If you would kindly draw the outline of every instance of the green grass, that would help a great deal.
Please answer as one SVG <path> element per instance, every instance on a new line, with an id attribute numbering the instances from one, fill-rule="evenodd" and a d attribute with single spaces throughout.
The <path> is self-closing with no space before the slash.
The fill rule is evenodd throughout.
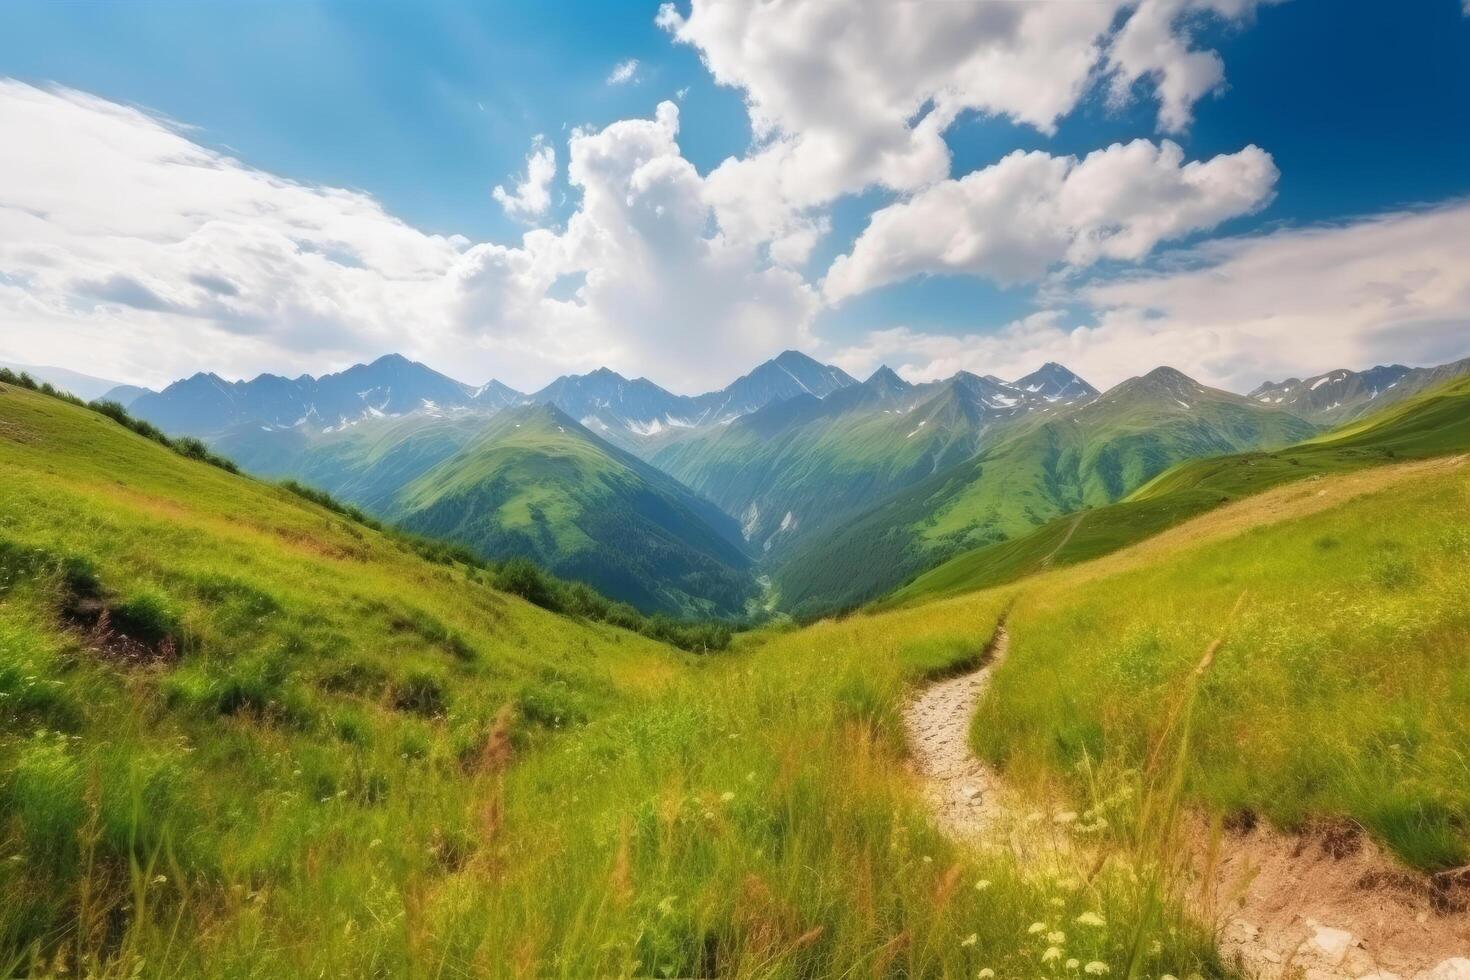
<path id="1" fill-rule="evenodd" d="M 1292 830 L 1326 818 L 1355 820 L 1411 866 L 1434 871 L 1470 860 L 1470 579 L 1465 574 L 1470 542 L 1464 519 L 1470 488 L 1465 466 L 1427 463 L 1408 473 L 1389 468 L 1322 481 L 1308 490 L 1265 495 L 1240 510 L 1199 519 L 1166 538 L 1110 558 L 1024 580 L 1012 620 L 1012 650 L 974 727 L 975 742 L 985 755 L 1021 781 L 1049 776 L 1080 793 L 1098 767 L 1119 775 L 1143 769 L 1207 642 L 1225 639 L 1201 685 L 1185 772 L 1185 796 L 1221 816 L 1254 813 Z"/>
<path id="2" fill-rule="evenodd" d="M 434 867 L 434 839 L 463 834 L 476 787 L 464 772 L 502 704 L 557 703 L 566 719 L 600 709 L 678 668 L 680 654 L 617 629 L 579 625 L 490 590 L 475 569 L 427 564 L 409 546 L 275 489 L 182 458 L 103 417 L 38 394 L 0 385 L 0 647 L 0 948 L 0 970 L 35 944 L 46 949 L 69 938 L 94 952 L 124 942 L 117 923 L 144 871 L 181 883 L 158 898 L 173 908 L 202 886 L 215 904 L 231 896 L 219 883 L 238 882 L 248 892 L 379 840 L 382 853 L 405 872 Z M 108 621 L 67 624 L 93 592 Z M 516 733 L 533 742 L 558 716 L 544 711 Z M 89 881 L 91 907 L 78 909 L 78 888 Z"/>
<path id="3" fill-rule="evenodd" d="M 1005 854 L 965 854 L 937 834 L 911 788 L 898 721 L 909 683 L 969 661 L 994 630 L 1004 598 L 748 636 L 726 656 L 693 658 L 622 631 L 554 616 L 490 588 L 477 569 L 427 562 L 409 545 L 286 492 L 184 459 L 88 411 L 0 384 L 0 873 L 0 973 L 114 976 L 923 976 L 1036 973 L 1045 943 L 1029 927 L 1068 928 L 1067 956 L 1108 963 L 1116 974 L 1221 974 L 1206 938 L 1136 885 L 1127 867 L 1110 865 L 1088 881 L 1017 868 Z M 1102 915 L 1106 929 L 1071 928 L 1084 911 Z"/>
<path id="4" fill-rule="evenodd" d="M 1219 972 L 1200 933 L 1152 906 L 1122 867 L 1111 867 L 1087 884 L 1039 869 L 1019 870 L 1008 856 L 966 854 L 937 834 L 913 794 L 903 757 L 900 709 L 909 682 L 966 663 L 993 631 L 1001 605 L 979 604 L 939 617 L 926 611 L 749 637 L 739 655 L 707 661 L 648 705 L 611 715 L 510 770 L 492 859 L 507 883 L 486 908 L 468 900 L 434 943 L 514 950 L 531 973 L 576 976 L 644 974 L 682 976 L 972 976 L 985 967 L 1004 975 L 1034 975 L 1047 942 L 1028 931 L 1033 921 L 1064 929 L 1085 911 L 1098 912 L 1111 926 L 1098 932 L 1079 928 L 1066 952 L 1082 961 L 1103 961 L 1124 976 L 1138 935 L 1144 937 L 1139 972 Z"/>
<path id="5" fill-rule="evenodd" d="M 1460 380 L 1396 405 L 1383 412 L 1288 449 L 1265 453 L 1246 453 L 1183 463 L 1161 474 L 1121 502 L 1058 518 L 1021 537 L 961 554 L 919 576 L 878 603 L 883 608 L 1004 584 L 1037 572 L 1090 560 L 1147 538 L 1216 507 L 1291 482 L 1349 472 L 1387 463 L 1470 451 L 1470 381 Z"/>
<path id="6" fill-rule="evenodd" d="M 91 411 L 0 385 L 0 974 L 135 976 L 976 976 L 1067 975 L 1066 960 L 1106 963 L 1114 976 L 1226 976 L 1205 933 L 1185 922 L 1133 840 L 1085 877 L 1060 864 L 1018 866 L 1006 850 L 963 850 L 937 833 L 907 771 L 900 710 L 914 683 L 973 667 L 1006 610 L 1013 644 L 974 727 L 978 746 L 1019 788 L 1045 783 L 1136 833 L 1126 790 L 1139 785 L 1211 637 L 1225 640 L 1194 695 L 1180 773 L 1182 798 L 1223 816 L 1248 810 L 1290 827 L 1321 819 L 1355 819 L 1418 868 L 1463 863 L 1470 838 L 1470 601 L 1467 468 L 1440 461 L 1372 469 L 1266 493 L 1110 557 L 992 589 L 902 609 L 744 635 L 723 655 L 694 658 L 621 630 L 555 616 L 490 588 L 491 576 L 469 566 L 428 562 L 413 547 L 288 492 L 185 459 Z M 1041 960 L 1056 931 L 1057 960 Z"/>

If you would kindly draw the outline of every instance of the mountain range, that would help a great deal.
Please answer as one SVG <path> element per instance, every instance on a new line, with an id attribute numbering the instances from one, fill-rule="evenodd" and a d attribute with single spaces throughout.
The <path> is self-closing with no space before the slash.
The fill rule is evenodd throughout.
<path id="1" fill-rule="evenodd" d="M 1379 366 L 1360 372 L 1342 369 L 1304 379 L 1293 378 L 1280 382 L 1266 382 L 1247 396 L 1262 403 L 1282 408 L 1314 421 L 1337 424 L 1355 419 L 1393 403 L 1404 400 L 1451 380 L 1470 374 L 1470 357 L 1435 367 L 1413 368 L 1402 365 Z"/>
<path id="2" fill-rule="evenodd" d="M 479 386 L 464 384 L 400 355 L 387 355 L 367 364 L 317 378 L 306 375 L 293 379 L 265 373 L 249 381 L 230 382 L 212 373 L 199 373 L 156 392 L 128 393 L 132 412 L 172 433 L 209 438 L 243 425 L 333 431 L 371 419 L 417 414 L 491 413 L 512 405 L 551 404 L 614 443 L 633 449 L 665 433 L 725 422 L 774 402 L 805 394 L 819 398 L 856 382 L 843 371 L 789 350 L 719 390 L 692 397 L 673 394 L 644 378 L 628 379 L 604 367 L 584 375 L 563 375 L 536 393 L 521 393 L 495 380 Z"/>
<path id="3" fill-rule="evenodd" d="M 716 502 L 725 511 L 740 518 L 746 536 L 764 552 L 778 555 L 800 538 L 878 502 L 886 496 L 972 456 L 993 432 L 1097 396 L 1096 389 L 1059 365 L 1051 364 L 1013 384 L 964 372 L 943 381 L 914 385 L 884 367 L 863 382 L 819 399 L 805 394 L 771 405 L 731 422 L 659 448 L 650 458 L 657 465 Z"/>
<path id="4" fill-rule="evenodd" d="M 1014 380 L 962 372 L 942 380 L 914 384 L 884 366 L 862 381 L 798 352 L 788 350 L 717 391 L 689 397 L 606 369 L 561 377 L 536 393 L 523 394 L 497 382 L 468 386 L 396 354 L 322 378 L 264 376 L 238 383 L 202 373 L 132 401 L 132 412 L 171 433 L 196 435 L 258 476 L 302 480 L 420 533 L 452 538 L 491 558 L 523 555 L 651 613 L 733 617 L 756 605 L 759 581 L 775 586 L 763 602 L 805 614 L 851 605 L 881 594 L 955 554 L 1022 535 L 1062 514 L 1113 503 L 1177 462 L 1286 445 L 1470 369 L 1470 360 L 1437 368 L 1383 367 L 1266 384 L 1245 396 L 1209 388 L 1171 368 L 1159 368 L 1102 392 L 1056 362 Z"/>
<path id="5" fill-rule="evenodd" d="M 171 433 L 208 437 L 245 424 L 276 428 L 306 427 L 331 430 L 365 420 L 419 412 L 453 411 L 477 408 L 493 411 L 517 402 L 521 395 L 494 381 L 479 387 L 464 385 L 400 355 L 388 355 L 370 363 L 316 379 L 306 375 L 293 379 L 265 373 L 250 381 L 230 382 L 212 373 L 199 373 L 170 385 L 161 392 L 142 394 L 129 405 L 132 412 Z"/>
<path id="6" fill-rule="evenodd" d="M 852 605 L 881 595 L 958 552 L 1013 538 L 1064 514 L 1116 501 L 1179 462 L 1236 452 L 1284 446 L 1315 435 L 1319 427 L 1286 411 L 1262 406 L 1248 398 L 1202 385 L 1173 368 L 1162 367 L 1028 425 L 1016 426 L 976 454 L 896 494 L 855 519 L 806 541 L 775 574 L 783 604 L 794 610 L 818 610 Z"/>

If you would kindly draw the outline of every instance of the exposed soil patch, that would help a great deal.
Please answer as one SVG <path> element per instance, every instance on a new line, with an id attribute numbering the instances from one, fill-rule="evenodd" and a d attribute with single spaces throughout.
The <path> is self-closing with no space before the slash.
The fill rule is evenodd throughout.
<path id="1" fill-rule="evenodd" d="M 170 632 L 158 632 L 153 626 L 134 622 L 126 612 L 111 607 L 98 596 L 72 596 L 60 612 L 65 623 L 82 634 L 85 644 L 91 649 L 111 660 L 128 665 L 139 665 L 175 662 L 180 656 L 178 641 Z"/>
<path id="2" fill-rule="evenodd" d="M 1331 823 L 1302 836 L 1280 833 L 1247 813 L 1234 815 L 1219 834 L 1210 833 L 1201 819 L 1194 834 L 1200 916 L 1217 925 L 1221 955 L 1249 975 L 1278 980 L 1470 980 L 1470 873 L 1428 877 L 1403 869 L 1351 823 Z M 929 685 L 905 709 L 905 727 L 924 794 L 941 828 L 958 839 L 977 840 L 999 837 L 1002 827 L 1020 824 L 999 775 L 972 755 L 967 741 L 972 716 L 989 685 L 992 670 L 1007 654 L 1010 639 L 1002 625 L 977 670 Z"/>
<path id="3" fill-rule="evenodd" d="M 1299 975 L 1315 980 L 1372 976 L 1456 980 L 1470 977 L 1470 894 L 1450 876 L 1426 876 L 1403 868 L 1356 827 L 1335 823 L 1301 835 L 1284 834 L 1261 823 L 1247 831 L 1224 831 L 1216 843 L 1204 832 L 1197 834 L 1203 883 L 1202 912 L 1220 925 L 1221 953 L 1253 974 L 1271 980 Z"/>

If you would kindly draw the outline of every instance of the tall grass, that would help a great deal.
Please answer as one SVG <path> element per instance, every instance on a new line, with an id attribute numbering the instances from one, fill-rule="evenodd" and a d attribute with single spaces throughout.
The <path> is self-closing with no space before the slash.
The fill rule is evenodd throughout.
<path id="1" fill-rule="evenodd" d="M 698 659 L 616 627 L 552 615 L 494 589 L 475 568 L 431 563 L 400 543 L 284 491 L 186 462 L 92 414 L 6 390 L 0 449 L 0 825 L 0 973 L 111 976 L 928 976 L 1056 972 L 1049 933 L 1068 930 L 1067 957 L 1122 968 L 1144 913 L 1126 872 L 1085 882 L 1030 872 L 1003 853 L 966 853 L 936 833 L 906 771 L 899 713 L 911 682 L 971 658 L 991 634 L 1003 604 L 987 601 L 741 637 L 724 656 Z M 1149 927 L 1148 970 L 1217 972 L 1200 934 L 1176 920 Z M 121 610 L 173 644 L 171 656 L 121 657 L 110 615 Z M 1066 925 L 1089 913 L 1108 927 Z"/>
<path id="2" fill-rule="evenodd" d="M 1106 765 L 1112 772 L 1142 771 L 1169 720 L 1173 694 L 1195 665 L 1201 638 L 1230 631 L 1199 687 L 1182 787 L 1185 798 L 1227 818 L 1248 821 L 1258 815 L 1291 830 L 1325 819 L 1354 819 L 1412 866 L 1432 871 L 1470 861 L 1470 584 L 1463 519 L 1467 482 L 1464 466 L 1444 465 L 1395 482 L 1389 474 L 1361 478 L 1386 481 L 1381 491 L 1288 522 L 1252 528 L 1245 514 L 1220 516 L 1223 538 L 1186 534 L 1175 547 L 1121 555 L 1024 584 L 1013 620 L 1013 651 L 975 728 L 975 742 L 984 755 L 1025 781 L 1056 778 L 1078 789 L 1089 766 Z M 1252 598 L 1233 620 L 1238 595 L 1247 588 Z M 1283 498 L 1263 501 L 1264 515 L 1282 507 Z M 1314 487 L 1297 495 L 1302 502 L 1318 500 Z"/>

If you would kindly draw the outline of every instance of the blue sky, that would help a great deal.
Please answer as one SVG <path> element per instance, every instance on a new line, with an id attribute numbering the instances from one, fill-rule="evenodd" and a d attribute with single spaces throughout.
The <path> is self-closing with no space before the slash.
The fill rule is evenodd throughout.
<path id="1" fill-rule="evenodd" d="M 190 141 L 262 172 L 307 185 L 361 191 L 396 219 L 427 235 L 514 246 L 532 224 L 564 232 L 586 190 L 569 182 L 567 141 L 576 128 L 598 133 L 624 120 L 650 120 L 665 99 L 678 104 L 677 150 L 700 176 L 758 149 L 742 88 L 718 84 L 700 58 L 715 41 L 691 42 L 655 22 L 658 4 L 426 2 L 50 2 L 10 0 L 0 12 L 0 76 L 43 89 L 56 86 L 171 120 Z M 1098 303 L 1082 293 L 1196 259 L 1209 244 L 1451 207 L 1470 191 L 1470 21 L 1458 0 L 1424 0 L 1392 5 L 1324 0 L 1245 1 L 1246 17 L 1194 16 L 1177 27 L 1191 49 L 1217 53 L 1227 80 L 1190 104 L 1188 126 L 1161 132 L 1160 105 L 1145 77 L 1125 105 L 1095 84 L 1057 119 L 1055 130 L 967 107 L 945 131 L 951 181 L 989 166 L 1016 150 L 1082 157 L 1118 142 L 1173 140 L 1187 161 L 1206 161 L 1254 145 L 1268 154 L 1278 174 L 1253 204 L 1181 227 L 1122 260 L 1057 261 L 1046 274 L 1001 281 L 973 264 L 953 269 L 936 260 L 894 283 L 865 277 L 848 299 L 803 307 L 800 340 L 859 369 L 880 355 L 922 376 L 956 359 L 953 349 L 892 336 L 999 337 L 1028 316 L 1046 313 L 1066 329 L 1097 324 Z M 801 261 L 786 263 L 815 290 L 836 258 L 850 253 L 874 212 L 920 195 L 932 180 L 906 184 L 883 178 L 805 209 L 827 228 Z M 96 322 L 69 337 L 60 321 L 12 313 L 0 322 L 0 355 L 20 360 L 64 357 L 95 372 L 156 382 L 139 353 L 86 354 Z M 223 374 L 267 368 L 325 370 L 355 356 L 348 323 L 275 344 L 243 342 L 249 330 L 228 328 Z M 513 184 L 538 133 L 558 154 L 550 207 L 530 222 L 510 215 L 490 196 L 493 186 Z M 587 365 L 572 357 L 534 359 L 534 338 L 499 347 L 478 337 L 463 370 L 504 374 L 523 387 Z M 602 348 L 625 373 L 647 373 L 673 388 L 696 387 L 719 372 L 694 363 L 703 345 L 643 368 L 637 342 L 618 340 Z M 454 341 L 425 343 L 420 353 L 452 369 Z M 778 329 L 754 328 L 749 352 L 790 339 Z M 630 81 L 609 85 L 610 72 L 631 58 L 639 64 Z M 365 329 L 361 353 L 392 336 Z M 1052 344 L 1088 357 L 1076 336 Z M 1366 353 L 1372 344 L 1346 343 L 1341 356 Z M 212 329 L 198 313 L 189 315 L 201 337 Z M 9 270 L 12 281 L 35 281 L 30 272 Z M 739 357 L 748 348 L 734 343 L 717 347 Z M 1099 358 L 1097 371 L 1114 372 L 1114 359 Z M 1218 364 L 1195 366 L 1227 381 Z M 1423 356 L 1450 350 L 1438 339 Z M 655 374 L 687 372 L 688 383 Z M 77 310 L 73 299 L 47 307 Z M 183 357 L 158 370 L 181 370 Z"/>

